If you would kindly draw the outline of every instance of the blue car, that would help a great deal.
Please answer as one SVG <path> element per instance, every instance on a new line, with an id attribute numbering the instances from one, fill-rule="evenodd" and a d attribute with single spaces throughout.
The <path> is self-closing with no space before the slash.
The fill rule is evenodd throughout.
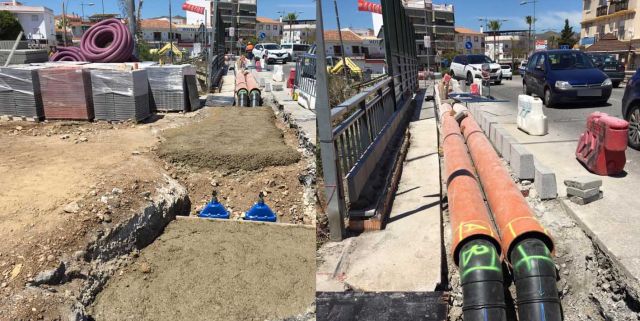
<path id="1" fill-rule="evenodd" d="M 604 104 L 608 101 L 612 91 L 612 81 L 605 73 L 596 67 L 591 59 L 583 52 L 572 50 L 549 50 L 534 53 L 529 59 L 523 81 L 524 90 L 527 95 L 533 94 L 542 97 L 544 104 L 548 107 L 552 107 L 560 103 L 577 102 L 592 102 Z"/>
<path id="2" fill-rule="evenodd" d="M 627 83 L 622 101 L 622 116 L 629 122 L 628 141 L 629 146 L 640 151 L 640 74 L 638 69 L 632 78 Z"/>

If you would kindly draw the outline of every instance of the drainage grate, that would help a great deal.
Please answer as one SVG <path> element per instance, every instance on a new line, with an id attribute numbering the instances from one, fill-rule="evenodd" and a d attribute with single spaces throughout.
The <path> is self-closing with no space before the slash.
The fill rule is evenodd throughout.
<path id="1" fill-rule="evenodd" d="M 446 321 L 448 312 L 448 292 L 367 292 L 363 293 L 347 292 L 318 292 L 316 296 L 317 314 L 317 321 L 344 321 L 348 320 L 385 321 L 389 320 L 400 321 Z"/>

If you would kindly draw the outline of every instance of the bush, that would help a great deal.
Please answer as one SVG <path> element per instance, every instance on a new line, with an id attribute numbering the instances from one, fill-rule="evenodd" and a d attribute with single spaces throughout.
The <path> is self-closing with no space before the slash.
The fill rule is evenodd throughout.
<path id="1" fill-rule="evenodd" d="M 18 36 L 21 31 L 23 31 L 22 27 L 19 22 L 16 18 L 11 12 L 7 11 L 0 11 L 0 40 L 15 40 Z"/>

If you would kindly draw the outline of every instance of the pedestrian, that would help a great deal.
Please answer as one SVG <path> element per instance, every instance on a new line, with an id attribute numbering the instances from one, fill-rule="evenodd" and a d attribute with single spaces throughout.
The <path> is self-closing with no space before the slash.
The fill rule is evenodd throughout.
<path id="1" fill-rule="evenodd" d="M 249 59 L 253 59 L 254 55 L 253 54 L 254 45 L 250 42 L 249 41 L 247 47 L 246 45 L 246 50 L 247 56 Z"/>

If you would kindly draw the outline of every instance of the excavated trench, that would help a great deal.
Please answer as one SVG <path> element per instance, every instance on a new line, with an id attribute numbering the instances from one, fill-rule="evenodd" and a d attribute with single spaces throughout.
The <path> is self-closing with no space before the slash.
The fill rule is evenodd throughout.
<path id="1" fill-rule="evenodd" d="M 194 202 L 192 177 L 180 175 L 180 168 L 169 170 L 170 175 L 165 175 L 143 207 L 130 210 L 134 213 L 127 219 L 108 228 L 99 230 L 83 250 L 63 258 L 58 268 L 42 272 L 25 288 L 26 293 L 38 293 L 46 300 L 58 302 L 55 314 L 71 320 L 230 320 L 310 320 L 315 318 L 315 214 L 315 149 L 287 116 L 275 110 L 279 119 L 272 119 L 280 130 L 293 129 L 301 159 L 290 171 L 296 172 L 286 189 L 285 196 L 290 185 L 299 185 L 290 191 L 297 208 L 284 217 L 297 224 L 243 222 L 238 219 L 215 221 L 191 217 L 201 196 L 196 193 Z M 263 182 L 272 196 L 282 192 L 271 180 Z M 240 175 L 229 174 L 230 184 L 241 185 Z M 283 174 L 274 179 L 282 179 Z"/>

